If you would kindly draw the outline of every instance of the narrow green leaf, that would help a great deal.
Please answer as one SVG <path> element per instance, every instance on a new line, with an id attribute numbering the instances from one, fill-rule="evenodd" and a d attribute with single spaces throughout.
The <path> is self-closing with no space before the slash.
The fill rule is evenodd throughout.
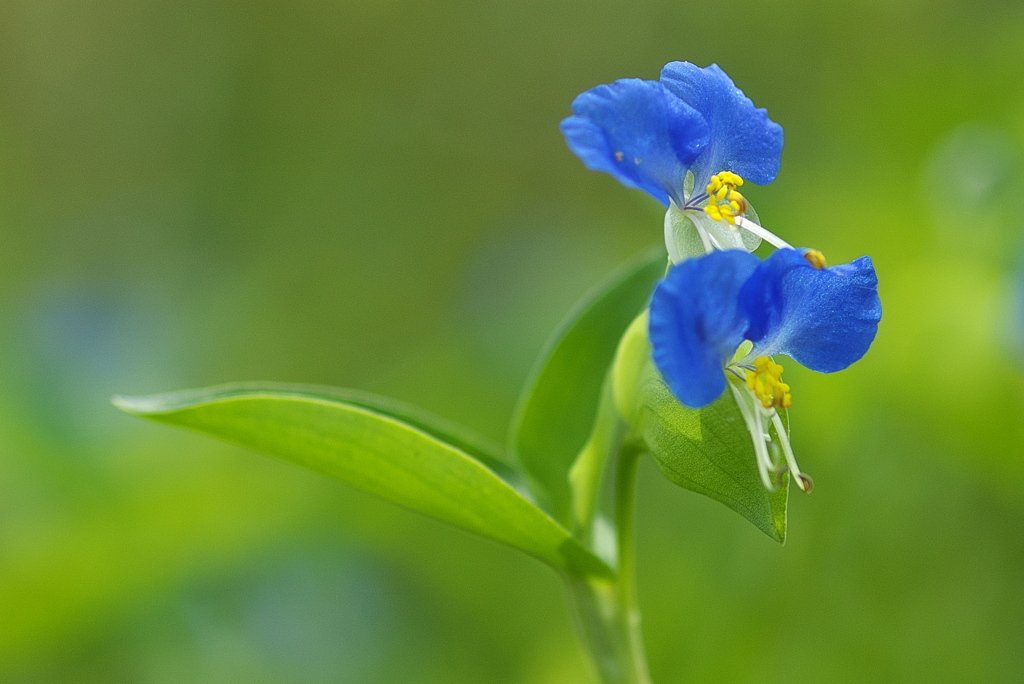
<path id="1" fill-rule="evenodd" d="M 768 535 L 781 543 L 785 540 L 789 477 L 785 477 L 782 486 L 774 492 L 766 491 L 758 472 L 752 440 L 732 393 L 727 391 L 714 403 L 700 410 L 690 409 L 679 403 L 652 366 L 643 381 L 641 406 L 633 432 L 639 435 L 667 478 L 679 486 L 706 495 L 730 507 Z M 788 426 L 788 416 L 783 412 L 783 420 Z"/>
<path id="2" fill-rule="evenodd" d="M 610 575 L 609 567 L 571 538 L 569 532 L 461 447 L 446 442 L 417 425 L 380 410 L 353 399 L 342 399 L 339 395 L 358 396 L 320 388 L 311 393 L 277 387 L 260 389 L 251 385 L 245 388 L 233 386 L 134 398 L 116 398 L 114 403 L 125 411 L 157 421 L 195 429 L 310 468 L 401 505 L 517 547 L 560 570 L 584 574 Z"/>
<path id="3" fill-rule="evenodd" d="M 361 390 L 305 384 L 268 382 L 241 382 L 221 385 L 201 390 L 211 398 L 224 398 L 232 396 L 269 392 L 279 395 L 290 395 L 321 398 L 365 408 L 377 413 L 397 419 L 461 450 L 474 457 L 506 480 L 523 489 L 522 476 L 509 464 L 509 455 L 503 446 L 455 422 L 433 414 L 417 406 Z M 170 398 L 177 395 L 190 396 L 190 392 L 161 395 Z"/>
<path id="4" fill-rule="evenodd" d="M 543 504 L 558 519 L 566 523 L 571 519 L 571 491 L 567 473 L 591 433 L 606 371 L 612 360 L 620 337 L 629 324 L 646 305 L 655 282 L 664 274 L 667 262 L 664 250 L 660 247 L 647 251 L 620 269 L 587 296 L 570 315 L 546 347 L 522 395 L 510 435 L 510 445 L 532 481 L 534 489 Z"/>

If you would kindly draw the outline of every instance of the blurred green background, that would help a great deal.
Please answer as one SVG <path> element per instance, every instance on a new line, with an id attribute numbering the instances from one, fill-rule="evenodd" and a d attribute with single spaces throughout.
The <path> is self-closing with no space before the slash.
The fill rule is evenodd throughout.
<path id="1" fill-rule="evenodd" d="M 577 92 L 619 77 L 655 78 L 665 61 L 716 62 L 786 130 L 782 172 L 775 185 L 747 190 L 766 226 L 798 245 L 814 245 L 836 263 L 870 253 L 879 271 L 885 314 L 875 346 L 863 362 L 834 377 L 792 369 L 794 446 L 818 487 L 791 500 L 789 543 L 780 548 L 731 511 L 665 482 L 649 462 L 641 473 L 640 595 L 655 682 L 1024 682 L 1024 407 L 1018 275 L 1024 220 L 1024 6 L 1020 2 L 747 0 L 709 5 L 680 1 L 358 0 L 283 2 L 5 0 L 0 7 L 0 674 L 2 682 L 575 684 L 592 681 L 555 574 L 517 553 L 261 455 L 119 414 L 108 396 L 259 379 L 353 386 L 409 400 L 501 440 L 518 390 L 545 338 L 576 299 L 613 267 L 661 237 L 661 209 L 652 199 L 584 169 L 565 147 L 557 126 Z"/>

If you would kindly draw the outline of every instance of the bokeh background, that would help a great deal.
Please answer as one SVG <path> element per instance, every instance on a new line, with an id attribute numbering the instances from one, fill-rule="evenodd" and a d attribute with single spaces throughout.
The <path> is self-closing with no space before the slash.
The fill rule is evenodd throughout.
<path id="1" fill-rule="evenodd" d="M 681 1 L 344 0 L 299 2 L 6 0 L 0 6 L 0 682 L 574 684 L 592 682 L 555 575 L 529 558 L 283 463 L 197 435 L 139 421 L 110 408 L 108 396 L 258 379 L 352 386 L 413 401 L 499 440 L 534 356 L 571 304 L 610 269 L 661 237 L 661 212 L 654 200 L 585 169 L 566 149 L 556 126 L 578 91 L 621 77 L 654 78 L 665 61 L 718 62 L 787 132 L 778 182 L 747 192 L 766 225 L 795 244 L 818 247 L 835 263 L 871 254 L 880 275 L 885 314 L 876 344 L 864 362 L 834 377 L 792 369 L 794 444 L 817 489 L 791 500 L 789 542 L 781 548 L 726 508 L 668 484 L 648 462 L 640 480 L 640 595 L 655 682 L 1024 682 L 1024 440 L 1020 276 L 1024 222 L 1024 5 L 1018 2 L 741 0 L 710 5 Z"/>

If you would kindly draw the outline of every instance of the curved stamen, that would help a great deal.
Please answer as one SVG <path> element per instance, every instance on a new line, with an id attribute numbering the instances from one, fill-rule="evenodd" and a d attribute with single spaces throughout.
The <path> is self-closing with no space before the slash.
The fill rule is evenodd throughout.
<path id="1" fill-rule="evenodd" d="M 773 410 L 771 419 L 776 431 L 786 460 L 787 466 L 798 486 L 803 492 L 809 492 L 813 487 L 813 480 L 808 476 L 801 472 L 797 463 L 785 428 L 778 413 Z"/>
<path id="2" fill-rule="evenodd" d="M 710 254 L 715 250 L 709 234 L 698 221 L 693 221 L 695 227 L 700 238 L 706 253 Z"/>
<path id="3" fill-rule="evenodd" d="M 781 249 L 792 249 L 793 247 L 788 243 L 761 226 L 743 217 L 736 217 L 736 223 L 742 228 L 772 244 L 775 247 Z"/>
<path id="4" fill-rule="evenodd" d="M 708 237 L 714 247 L 719 250 L 724 250 L 726 249 L 716 237 L 712 233 L 706 232 Z"/>
<path id="5" fill-rule="evenodd" d="M 757 466 L 762 483 L 768 491 L 775 491 L 777 486 L 772 477 L 773 465 L 765 439 L 766 435 L 761 425 L 756 402 L 752 406 L 750 393 L 732 383 L 728 384 L 733 393 L 742 417 L 752 438 Z"/>

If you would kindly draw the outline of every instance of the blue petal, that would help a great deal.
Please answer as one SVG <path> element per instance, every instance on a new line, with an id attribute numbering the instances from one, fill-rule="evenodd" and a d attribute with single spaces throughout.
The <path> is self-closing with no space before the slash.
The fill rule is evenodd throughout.
<path id="1" fill-rule="evenodd" d="M 690 165 L 708 142 L 708 127 L 701 115 L 670 93 L 658 82 L 624 78 L 609 85 L 602 85 L 580 94 L 571 105 L 575 115 L 562 120 L 561 129 L 570 148 L 590 169 L 609 173 L 626 186 L 642 189 L 667 206 L 670 197 L 683 206 L 683 180 Z"/>
<path id="2" fill-rule="evenodd" d="M 661 71 L 661 81 L 669 90 L 703 115 L 710 127 L 710 141 L 691 168 L 696 178 L 696 187 L 701 188 L 706 185 L 711 176 L 722 171 L 731 171 L 752 182 L 761 185 L 771 183 L 778 173 L 783 142 L 783 128 L 769 119 L 766 110 L 757 108 L 716 64 L 703 69 L 687 62 L 670 62 Z"/>
<path id="3" fill-rule="evenodd" d="M 650 307 L 649 333 L 655 364 L 676 397 L 687 407 L 700 408 L 714 402 L 726 388 L 724 365 L 731 358 L 742 341 L 748 323 L 737 307 L 738 295 L 743 284 L 758 267 L 759 261 L 756 256 L 741 250 L 717 251 L 699 258 L 687 260 L 674 267 L 655 289 Z"/>
<path id="4" fill-rule="evenodd" d="M 803 250 L 779 249 L 761 264 L 740 291 L 739 306 L 750 323 L 745 337 L 755 343 L 752 355 L 786 354 L 810 369 L 821 372 L 834 372 L 846 368 L 864 355 L 874 340 L 881 315 L 881 305 L 877 290 L 877 279 L 870 257 L 862 257 L 851 263 L 829 268 L 816 269 L 803 257 Z"/>

